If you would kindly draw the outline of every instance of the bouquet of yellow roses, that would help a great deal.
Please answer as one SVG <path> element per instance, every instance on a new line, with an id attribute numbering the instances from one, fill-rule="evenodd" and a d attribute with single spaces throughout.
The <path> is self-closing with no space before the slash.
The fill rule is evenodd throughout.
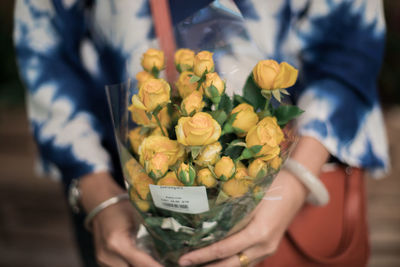
<path id="1" fill-rule="evenodd" d="M 179 49 L 175 55 L 175 65 L 180 74 L 175 84 L 171 85 L 159 76 L 165 65 L 163 52 L 155 49 L 149 49 L 143 54 L 141 63 L 144 70 L 136 74 L 136 83 L 130 82 L 120 87 L 108 90 L 124 174 L 132 203 L 141 216 L 142 223 L 151 238 L 154 256 L 166 264 L 174 264 L 182 253 L 208 245 L 221 239 L 243 227 L 276 175 L 288 154 L 295 137 L 289 122 L 303 111 L 295 106 L 281 104 L 281 98 L 288 93 L 286 89 L 294 84 L 297 78 L 297 70 L 285 62 L 279 64 L 273 60 L 264 60 L 257 63 L 244 86 L 241 95 L 227 96 L 225 80 L 216 72 L 212 53 L 208 51 L 195 52 L 188 49 Z"/>

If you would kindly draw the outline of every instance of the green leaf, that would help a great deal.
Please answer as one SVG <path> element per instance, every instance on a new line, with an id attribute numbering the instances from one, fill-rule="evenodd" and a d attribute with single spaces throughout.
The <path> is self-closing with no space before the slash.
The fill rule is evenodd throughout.
<path id="1" fill-rule="evenodd" d="M 222 127 L 224 123 L 228 117 L 225 111 L 221 110 L 218 110 L 210 112 L 211 115 Z"/>
<path id="2" fill-rule="evenodd" d="M 210 86 L 206 88 L 208 89 L 206 89 L 212 97 L 213 98 L 220 97 L 220 95 L 218 89 L 213 85 Z"/>
<path id="3" fill-rule="evenodd" d="M 257 114 L 260 120 L 261 120 L 266 117 L 274 115 L 268 110 L 264 110 L 258 113 Z"/>
<path id="4" fill-rule="evenodd" d="M 153 119 L 152 118 L 152 113 L 150 112 L 145 112 L 146 115 L 149 120 Z"/>
<path id="5" fill-rule="evenodd" d="M 276 100 L 280 103 L 281 103 L 281 94 L 279 90 L 277 88 L 276 90 L 272 90 L 272 94 Z"/>
<path id="6" fill-rule="evenodd" d="M 299 108 L 299 107 L 292 105 L 282 105 L 275 109 L 273 116 L 274 115 L 277 119 L 278 125 L 280 125 L 282 127 L 288 123 L 291 120 L 297 117 L 303 113 L 304 111 Z"/>
<path id="7" fill-rule="evenodd" d="M 228 124 L 232 125 L 234 122 L 238 114 L 239 113 L 234 113 L 230 115 L 228 120 L 227 123 Z"/>
<path id="8" fill-rule="evenodd" d="M 190 147 L 192 159 L 195 160 L 197 158 L 201 151 L 202 147 L 203 146 L 192 146 Z"/>
<path id="9" fill-rule="evenodd" d="M 261 145 L 256 145 L 249 148 L 249 150 L 255 155 L 260 152 L 263 146 Z"/>
<path id="10" fill-rule="evenodd" d="M 194 75 L 192 75 L 189 81 L 190 83 L 194 83 L 198 82 L 201 78 L 201 77 Z"/>
<path id="11" fill-rule="evenodd" d="M 243 89 L 243 96 L 244 100 L 253 106 L 256 111 L 262 108 L 265 102 L 265 98 L 261 95 L 261 90 L 255 83 L 251 74 L 249 76 Z"/>
<path id="12" fill-rule="evenodd" d="M 241 146 L 229 145 L 224 151 L 224 155 L 228 156 L 234 160 L 240 157 L 240 156 L 245 148 L 246 147 Z"/>
<path id="13" fill-rule="evenodd" d="M 238 134 L 242 134 L 247 133 L 245 131 L 239 128 L 235 127 L 233 127 L 234 132 Z"/>
<path id="14" fill-rule="evenodd" d="M 240 157 L 241 160 L 245 159 L 249 159 L 254 157 L 262 148 L 262 146 L 261 145 L 257 145 L 249 148 L 244 149 Z"/>
<path id="15" fill-rule="evenodd" d="M 151 74 L 156 78 L 160 77 L 159 76 L 160 70 L 158 70 L 154 65 L 151 71 Z"/>
<path id="16" fill-rule="evenodd" d="M 228 114 L 230 113 L 233 107 L 233 104 L 229 96 L 224 93 L 223 95 L 222 93 L 221 99 L 219 105 L 219 109 L 222 110 L 223 110 Z"/>

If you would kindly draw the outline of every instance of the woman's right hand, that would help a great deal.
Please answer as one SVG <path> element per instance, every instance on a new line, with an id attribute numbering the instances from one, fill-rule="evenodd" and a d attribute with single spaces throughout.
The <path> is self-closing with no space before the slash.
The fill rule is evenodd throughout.
<path id="1" fill-rule="evenodd" d="M 139 266 L 149 266 L 162 267 L 152 257 L 135 247 L 135 243 L 133 233 L 135 229 L 134 216 L 134 210 L 129 201 L 123 201 L 110 206 L 101 211 L 92 221 L 92 231 L 94 238 L 95 252 L 98 263 L 102 266 L 118 267 Z M 87 212 L 91 211 L 95 207 L 102 202 L 112 197 L 124 192 L 124 190 L 118 186 L 110 175 L 105 172 L 100 173 L 94 173 L 83 177 L 80 181 L 80 189 L 82 193 L 82 205 Z"/>

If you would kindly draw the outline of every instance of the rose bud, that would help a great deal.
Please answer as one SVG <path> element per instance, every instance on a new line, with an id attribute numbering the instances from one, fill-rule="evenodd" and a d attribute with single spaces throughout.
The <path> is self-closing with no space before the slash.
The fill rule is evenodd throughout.
<path id="1" fill-rule="evenodd" d="M 158 71 L 163 69 L 164 67 L 164 53 L 161 51 L 156 49 L 150 48 L 144 53 L 142 57 L 141 64 L 144 70 L 151 72 L 153 71 L 153 68 L 157 69 Z"/>
<path id="2" fill-rule="evenodd" d="M 231 158 L 230 157 L 224 156 L 217 162 L 214 168 L 214 171 L 218 179 L 225 181 L 230 179 L 234 176 L 236 172 L 236 168 L 235 164 Z"/>
<path id="3" fill-rule="evenodd" d="M 195 74 L 194 73 L 189 71 L 185 71 L 181 73 L 176 83 L 175 84 L 178 89 L 179 94 L 183 100 L 185 98 L 197 89 L 198 85 L 198 82 L 190 82 L 191 76 Z M 203 91 L 201 87 L 199 91 L 202 93 L 203 93 Z"/>
<path id="4" fill-rule="evenodd" d="M 280 149 L 279 144 L 284 140 L 284 134 L 279 126 L 275 117 L 265 117 L 264 119 L 257 123 L 257 125 L 251 128 L 247 134 L 246 141 L 247 147 L 251 147 L 257 145 L 263 145 L 261 151 L 256 155 L 259 156 L 263 155 L 262 160 L 267 161 L 280 154 Z"/>
<path id="5" fill-rule="evenodd" d="M 216 186 L 217 185 L 217 181 L 208 168 L 203 168 L 205 169 L 201 169 L 197 174 L 197 178 L 196 179 L 198 184 L 206 186 L 207 188 L 211 188 Z"/>
<path id="6" fill-rule="evenodd" d="M 150 160 L 146 161 L 145 162 L 145 168 L 147 173 L 150 177 L 154 179 L 158 179 L 162 177 L 167 173 L 169 165 L 168 162 L 169 159 L 167 155 L 163 153 L 156 153 Z"/>
<path id="7" fill-rule="evenodd" d="M 181 104 L 181 109 L 185 111 L 187 115 L 190 115 L 193 111 L 198 112 L 200 112 L 203 108 L 205 105 L 204 100 L 203 102 L 203 97 L 202 93 L 198 91 L 195 91 L 193 92 L 185 98 L 183 100 Z"/>
<path id="8" fill-rule="evenodd" d="M 243 179 L 230 179 L 230 180 L 224 183 L 222 187 L 223 192 L 232 197 L 238 197 L 242 196 L 246 193 L 247 193 L 249 189 L 249 185 L 247 181 Z"/>
<path id="9" fill-rule="evenodd" d="M 214 62 L 212 56 L 214 54 L 208 51 L 202 51 L 197 54 L 196 55 L 194 59 L 194 73 L 195 75 L 200 77 L 205 73 L 209 73 L 214 71 Z"/>
<path id="10" fill-rule="evenodd" d="M 175 54 L 174 56 L 175 60 L 175 64 L 177 68 L 178 71 L 181 72 L 188 70 L 193 69 L 195 53 L 192 50 L 188 49 L 179 49 Z"/>
<path id="11" fill-rule="evenodd" d="M 224 82 L 216 72 L 212 72 L 214 73 L 208 73 L 206 74 L 206 78 L 202 86 L 206 96 L 211 99 L 216 96 L 213 96 L 211 90 L 211 85 L 212 85 L 216 88 L 218 92 L 218 96 L 221 96 L 224 92 L 225 88 L 225 84 Z"/>
<path id="12" fill-rule="evenodd" d="M 177 173 L 178 174 L 178 178 L 184 185 L 189 186 L 193 185 L 196 176 L 196 172 L 193 166 L 190 164 L 181 163 Z"/>
<path id="13" fill-rule="evenodd" d="M 232 126 L 239 129 L 245 133 L 240 133 L 237 135 L 242 137 L 245 136 L 248 131 L 257 124 L 258 120 L 258 115 L 254 112 L 254 108 L 250 105 L 246 103 L 242 103 L 237 106 L 232 110 L 231 115 L 236 113 L 236 116 Z"/>
<path id="14" fill-rule="evenodd" d="M 261 178 L 267 175 L 268 169 L 267 163 L 260 159 L 255 159 L 254 161 L 250 163 L 248 168 L 249 174 L 251 177 L 256 178 Z"/>
<path id="15" fill-rule="evenodd" d="M 138 209 L 143 212 L 147 212 L 150 208 L 150 203 L 148 201 L 140 199 L 138 195 L 135 191 L 134 189 L 131 189 L 129 193 L 130 195 L 130 199 L 133 200 L 133 201 Z"/>
<path id="16" fill-rule="evenodd" d="M 194 162 L 198 165 L 203 167 L 207 167 L 209 165 L 213 165 L 218 161 L 220 157 L 220 153 L 222 149 L 221 145 L 218 141 L 203 147 L 200 153 Z"/>

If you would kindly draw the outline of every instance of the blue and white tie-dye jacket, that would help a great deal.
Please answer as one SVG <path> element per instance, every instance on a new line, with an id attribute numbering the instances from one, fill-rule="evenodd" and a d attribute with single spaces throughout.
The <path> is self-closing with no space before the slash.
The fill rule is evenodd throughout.
<path id="1" fill-rule="evenodd" d="M 92 172 L 107 170 L 111 172 L 119 167 L 113 136 L 113 132 L 105 94 L 104 85 L 121 82 L 139 70 L 137 55 L 145 40 L 154 39 L 154 33 L 148 2 L 144 0 L 104 0 L 100 1 L 50 0 L 18 0 L 16 4 L 14 37 L 20 71 L 27 88 L 27 103 L 32 132 L 37 143 L 44 171 L 60 175 L 67 184 L 71 179 Z M 288 62 L 300 69 L 300 77 L 295 93 L 296 102 L 306 111 L 300 120 L 301 134 L 318 138 L 338 160 L 350 165 L 363 167 L 375 174 L 380 174 L 389 168 L 386 137 L 376 86 L 376 80 L 381 64 L 384 44 L 385 28 L 382 3 L 378 0 L 234 0 L 245 20 L 248 30 L 265 57 Z M 195 1 L 170 0 L 173 22 L 177 22 L 212 2 L 208 0 Z"/>

